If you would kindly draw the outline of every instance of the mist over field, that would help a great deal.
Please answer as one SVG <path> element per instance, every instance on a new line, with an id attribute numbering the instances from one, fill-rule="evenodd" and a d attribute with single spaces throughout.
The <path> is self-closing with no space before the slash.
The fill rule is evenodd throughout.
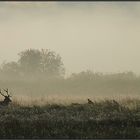
<path id="1" fill-rule="evenodd" d="M 0 139 L 15 139 L 19 138 L 23 139 L 40 138 L 51 139 L 74 138 L 82 139 L 107 138 L 140 138 L 140 67 L 139 63 L 140 57 L 139 53 L 140 51 L 140 2 L 56 2 L 0 2 L 0 127 Z"/>
<path id="2" fill-rule="evenodd" d="M 1 67 L 0 80 L 0 88 L 8 88 L 12 93 L 14 99 L 26 100 L 33 99 L 36 101 L 38 98 L 46 103 L 48 99 L 51 102 L 58 101 L 73 102 L 86 102 L 87 98 L 95 99 L 106 98 L 117 98 L 117 99 L 129 97 L 139 98 L 140 91 L 140 87 L 139 83 L 140 79 L 140 68 L 139 61 L 140 57 L 139 53 L 140 49 L 140 42 L 139 38 L 140 34 L 140 2 L 0 2 L 0 9 L 0 58 Z M 61 61 L 65 69 L 65 73 L 59 77 L 60 73 L 55 77 L 38 70 L 40 66 L 35 64 L 38 63 L 38 59 L 32 59 L 25 61 L 33 62 L 32 69 L 28 69 L 31 63 L 28 65 L 19 61 L 21 57 L 19 53 L 28 49 L 33 49 L 41 51 L 41 49 L 47 49 L 55 52 L 61 57 Z M 8 63 L 14 62 L 16 63 L 5 65 Z M 57 65 L 55 62 L 51 64 Z"/>

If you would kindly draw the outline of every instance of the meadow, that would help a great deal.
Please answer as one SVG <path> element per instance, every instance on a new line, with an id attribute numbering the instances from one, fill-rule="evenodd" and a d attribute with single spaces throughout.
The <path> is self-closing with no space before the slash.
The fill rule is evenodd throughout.
<path id="1" fill-rule="evenodd" d="M 57 104 L 51 103 L 53 104 L 35 105 L 36 104 L 28 105 L 21 105 L 20 102 L 14 102 L 8 107 L 0 107 L 0 138 L 140 138 L 140 99 L 128 99 L 120 100 L 116 101 L 112 99 L 107 100 L 93 101 L 93 104 L 83 103 L 71 103 L 66 105 L 64 104 Z"/>

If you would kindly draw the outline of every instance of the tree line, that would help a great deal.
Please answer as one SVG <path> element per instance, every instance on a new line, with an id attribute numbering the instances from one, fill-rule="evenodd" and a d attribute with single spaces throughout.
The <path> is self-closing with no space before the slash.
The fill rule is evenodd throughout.
<path id="1" fill-rule="evenodd" d="M 19 59 L 16 61 L 7 62 L 3 62 L 0 67 L 0 76 L 6 78 L 4 77 L 11 78 L 22 78 L 27 77 L 25 78 L 38 77 L 44 78 L 46 79 L 52 77 L 54 78 L 59 77 L 64 77 L 65 73 L 65 69 L 61 56 L 55 52 L 48 49 L 40 49 L 42 50 L 34 49 L 27 49 L 23 51 L 22 50 L 19 54 L 18 52 Z M 104 80 L 115 79 L 135 79 L 136 77 L 136 75 L 132 72 L 128 71 L 128 72 L 119 73 L 109 74 L 105 74 L 97 72 L 95 74 L 93 71 L 87 70 L 88 71 L 83 71 L 78 73 L 74 73 L 67 79 L 70 80 L 81 80 L 79 81 L 86 80 L 84 81 L 91 80 L 101 80 L 106 79 Z"/>
<path id="2" fill-rule="evenodd" d="M 63 65 L 62 59 L 60 55 L 55 53 L 54 51 L 51 51 L 47 49 L 40 49 L 42 50 L 34 49 L 28 49 L 23 51 L 22 50 L 19 54 L 18 52 L 19 59 L 16 61 L 7 62 L 3 62 L 1 65 L 0 72 L 2 75 L 13 77 L 26 77 L 24 76 L 32 77 L 36 75 L 41 75 L 46 77 L 50 76 L 57 77 L 64 76 L 65 72 L 64 63 Z"/>

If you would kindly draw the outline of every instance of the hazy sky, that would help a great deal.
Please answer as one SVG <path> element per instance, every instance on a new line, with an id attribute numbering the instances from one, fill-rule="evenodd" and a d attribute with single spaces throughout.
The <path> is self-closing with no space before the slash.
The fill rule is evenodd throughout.
<path id="1" fill-rule="evenodd" d="M 140 75 L 140 6 L 140 2 L 0 2 L 0 64 L 5 60 L 10 61 L 19 59 L 17 53 L 25 49 L 30 48 L 37 48 L 39 49 L 44 48 L 52 50 L 61 55 L 63 61 L 66 68 L 67 73 L 69 74 L 72 72 L 79 72 L 87 69 L 92 70 L 96 72 L 112 72 L 133 71 Z"/>

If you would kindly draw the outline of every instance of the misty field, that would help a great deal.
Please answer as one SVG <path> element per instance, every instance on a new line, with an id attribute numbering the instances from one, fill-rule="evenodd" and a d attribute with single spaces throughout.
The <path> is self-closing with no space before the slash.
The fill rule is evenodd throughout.
<path id="1" fill-rule="evenodd" d="M 108 100 L 93 101 L 93 104 L 83 103 L 80 104 L 76 103 L 72 103 L 68 105 L 62 104 L 48 104 L 40 106 L 38 105 L 20 105 L 20 103 L 15 102 L 8 107 L 4 107 L 0 108 L 0 138 L 140 138 L 140 99 L 129 99 L 117 101 L 109 99 L 111 100 Z"/>
<path id="2" fill-rule="evenodd" d="M 16 79 L 7 77 L 1 78 L 0 83 L 2 89 L 8 87 L 11 93 L 13 102 L 7 107 L 0 107 L 0 138 L 140 138 L 140 100 L 139 96 L 140 90 L 140 77 L 131 72 L 124 73 L 108 74 L 95 73 L 88 71 L 77 74 L 74 74 L 67 78 L 43 78 L 39 76 L 32 77 L 27 77 Z M 92 104 L 88 104 L 88 98 L 94 102 Z M 1 100 L 3 100 L 3 96 L 0 96 Z"/>
<path id="3" fill-rule="evenodd" d="M 77 73 L 73 73 L 69 76 L 64 75 L 65 70 L 60 56 L 48 50 L 39 50 L 29 49 L 20 53 L 19 61 L 2 63 L 0 70 L 0 88 L 2 92 L 0 98 L 3 101 L 6 95 L 12 100 L 10 106 L 4 107 L 0 106 L 0 138 L 140 138 L 140 98 L 140 77 L 131 71 L 119 73 L 111 73 L 107 74 L 88 70 Z M 88 98 L 94 102 L 89 102 Z M 11 94 L 11 97 L 7 94 Z"/>
<path id="4" fill-rule="evenodd" d="M 99 138 L 140 138 L 140 73 L 139 58 L 140 42 L 139 38 L 140 30 L 140 3 L 103 3 L 70 3 L 62 2 L 58 4 L 57 2 L 38 3 L 21 3 L 17 2 L 13 3 L 7 2 L 3 2 L 0 7 L 0 63 L 0 139 L 5 138 L 74 138 L 82 139 Z"/>

